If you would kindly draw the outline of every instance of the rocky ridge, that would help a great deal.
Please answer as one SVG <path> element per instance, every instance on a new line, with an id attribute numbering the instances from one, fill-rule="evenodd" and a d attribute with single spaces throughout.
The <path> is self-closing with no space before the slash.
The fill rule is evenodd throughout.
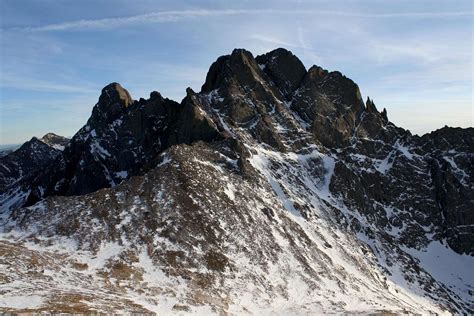
<path id="1" fill-rule="evenodd" d="M 52 133 L 48 133 L 39 139 L 35 137 L 25 143 L 17 149 L 9 153 L 4 156 L 0 157 L 0 192 L 2 192 L 9 187 L 15 186 L 15 184 L 22 181 L 22 179 L 28 179 L 30 175 L 52 165 L 52 163 L 60 154 L 64 147 L 68 142 L 67 138 Z"/>
<path id="2" fill-rule="evenodd" d="M 287 50 L 279 49 L 254 58 L 250 52 L 239 49 L 213 62 L 200 92 L 188 89 L 181 104 L 165 98 L 153 91 L 148 100 L 133 101 L 128 92 L 116 82 L 104 87 L 88 121 L 50 165 L 30 175 L 27 181 L 17 181 L 1 195 L 3 247 L 29 251 L 52 262 L 54 273 L 41 274 L 41 265 L 33 279 L 27 271 L 4 273 L 4 278 L 20 279 L 33 284 L 28 293 L 40 297 L 41 303 L 33 309 L 68 311 L 53 304 L 62 296 L 72 300 L 70 311 L 175 311 L 227 313 L 404 312 L 470 313 L 473 309 L 472 290 L 474 282 L 465 268 L 473 261 L 474 188 L 472 184 L 474 130 L 447 128 L 419 137 L 390 123 L 386 110 L 379 111 L 372 99 L 364 101 L 356 84 L 338 72 L 329 72 L 317 66 L 306 69 L 299 59 Z M 449 257 L 459 271 L 443 272 L 429 264 L 437 256 Z M 19 296 L 27 290 L 7 283 L 3 288 Z M 52 293 L 43 298 L 38 291 L 47 279 Z M 66 286 L 84 277 L 86 291 Z M 58 241 L 65 238 L 72 247 L 58 250 Z"/>

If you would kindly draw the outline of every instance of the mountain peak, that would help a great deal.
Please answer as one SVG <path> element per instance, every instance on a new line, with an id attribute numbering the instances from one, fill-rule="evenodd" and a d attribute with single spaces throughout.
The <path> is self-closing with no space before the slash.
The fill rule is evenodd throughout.
<path id="1" fill-rule="evenodd" d="M 313 65 L 308 71 L 308 75 L 312 78 L 321 78 L 326 76 L 329 72 L 321 67 L 316 65 Z"/>
<path id="2" fill-rule="evenodd" d="M 122 87 L 118 82 L 114 82 L 109 84 L 102 89 L 101 95 L 99 99 L 99 103 L 108 103 L 112 104 L 117 102 L 122 104 L 126 107 L 132 103 L 133 101 L 128 91 Z"/>
<path id="3" fill-rule="evenodd" d="M 378 111 L 376 107 L 374 102 L 368 97 L 367 96 L 366 106 L 367 112 L 372 113 L 378 113 Z"/>
<path id="4" fill-rule="evenodd" d="M 216 89 L 233 83 L 236 84 L 245 85 L 252 81 L 259 71 L 257 63 L 251 52 L 244 49 L 234 49 L 230 55 L 225 55 L 218 58 L 211 66 L 206 77 L 206 81 L 202 87 L 200 92 L 209 92 Z"/>
<path id="5" fill-rule="evenodd" d="M 62 137 L 54 133 L 50 132 L 48 133 L 47 133 L 44 135 L 43 136 L 41 139 L 46 139 L 56 137 Z"/>
<path id="6" fill-rule="evenodd" d="M 130 95 L 128 91 L 122 87 L 119 83 L 114 82 L 109 84 L 103 88 L 97 104 L 93 109 L 92 115 L 90 119 L 90 123 L 93 127 L 97 123 L 102 122 L 109 123 L 113 121 L 123 113 L 127 107 L 133 103 L 133 100 Z"/>
<path id="7" fill-rule="evenodd" d="M 252 53 L 249 51 L 245 49 L 241 48 L 234 48 L 230 56 L 235 58 L 238 57 L 247 56 L 253 57 Z"/>
<path id="8" fill-rule="evenodd" d="M 69 141 L 69 139 L 65 137 L 55 134 L 50 132 L 46 134 L 41 138 L 39 140 L 48 145 L 54 148 L 54 149 L 63 150 L 65 146 Z"/>
<path id="9" fill-rule="evenodd" d="M 274 82 L 279 88 L 285 97 L 289 97 L 299 86 L 307 72 L 305 67 L 301 61 L 291 52 L 283 48 L 278 48 L 263 55 L 257 56 L 256 60 L 260 67 Z"/>

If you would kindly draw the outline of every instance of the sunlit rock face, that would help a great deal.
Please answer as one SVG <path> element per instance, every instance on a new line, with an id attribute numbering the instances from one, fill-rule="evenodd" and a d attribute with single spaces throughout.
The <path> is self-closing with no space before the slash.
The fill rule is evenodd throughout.
<path id="1" fill-rule="evenodd" d="M 224 314 L 416 313 L 465 314 L 473 313 L 474 219 L 474 188 L 472 184 L 474 152 L 474 129 L 444 128 L 419 138 L 390 122 L 386 110 L 379 111 L 373 99 L 363 100 L 358 85 L 344 75 L 313 66 L 307 70 L 296 56 L 282 48 L 255 57 L 245 49 L 236 49 L 229 55 L 219 57 L 211 66 L 200 92 L 188 88 L 180 104 L 152 91 L 148 99 L 134 100 L 117 82 L 104 87 L 88 121 L 65 146 L 63 152 L 53 148 L 41 154 L 42 163 L 23 168 L 22 177 L 2 171 L 0 251 L 2 255 L 0 311 L 133 312 Z M 26 163 L 21 148 L 1 168 Z"/>

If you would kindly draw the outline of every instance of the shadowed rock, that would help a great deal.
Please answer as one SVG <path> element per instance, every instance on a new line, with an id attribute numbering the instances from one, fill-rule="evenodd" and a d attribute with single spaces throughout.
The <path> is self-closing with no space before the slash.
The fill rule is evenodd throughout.
<path id="1" fill-rule="evenodd" d="M 301 82 L 306 74 L 306 70 L 302 62 L 294 55 L 289 51 L 283 48 L 278 48 L 268 53 L 256 57 L 256 60 L 260 67 L 271 79 L 277 86 L 286 98 L 289 98 L 299 86 Z"/>

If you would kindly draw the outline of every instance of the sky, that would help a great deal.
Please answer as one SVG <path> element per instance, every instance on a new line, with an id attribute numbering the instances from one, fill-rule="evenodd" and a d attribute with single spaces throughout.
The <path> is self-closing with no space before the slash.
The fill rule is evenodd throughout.
<path id="1" fill-rule="evenodd" d="M 397 125 L 420 135 L 445 126 L 472 127 L 474 121 L 473 98 L 473 1 L 403 0 L 278 1 L 225 1 L 85 0 L 0 0 L 0 145 L 21 143 L 31 138 L 51 132 L 71 137 L 87 120 L 102 88 L 111 82 L 119 82 L 129 91 L 134 99 L 148 98 L 151 91 L 158 91 L 164 96 L 179 102 L 184 97 L 187 86 L 199 91 L 210 65 L 221 55 L 230 54 L 234 48 L 245 48 L 256 56 L 279 47 L 287 48 L 300 58 L 308 69 L 315 64 L 331 71 L 338 70 L 358 84 L 364 97 L 370 96 L 379 109 L 387 108 L 389 119 Z"/>

